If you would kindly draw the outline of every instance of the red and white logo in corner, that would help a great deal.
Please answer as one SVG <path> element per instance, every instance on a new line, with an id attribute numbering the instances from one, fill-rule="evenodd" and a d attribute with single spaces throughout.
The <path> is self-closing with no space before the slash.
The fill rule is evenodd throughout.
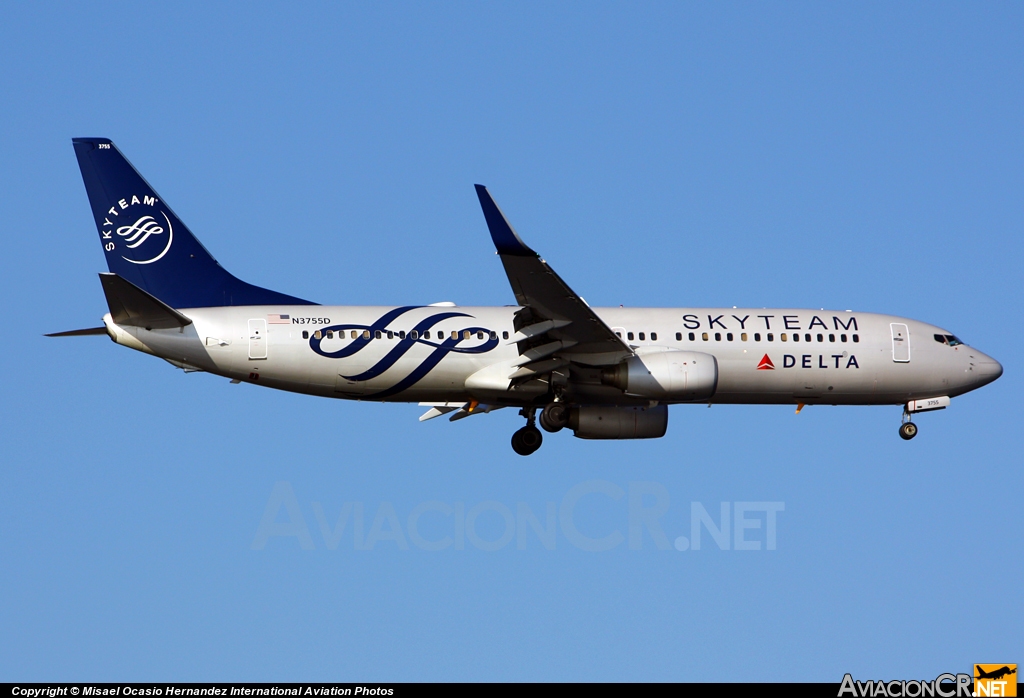
<path id="1" fill-rule="evenodd" d="M 765 354 L 757 366 L 757 370 L 774 370 L 775 366 L 769 356 Z"/>

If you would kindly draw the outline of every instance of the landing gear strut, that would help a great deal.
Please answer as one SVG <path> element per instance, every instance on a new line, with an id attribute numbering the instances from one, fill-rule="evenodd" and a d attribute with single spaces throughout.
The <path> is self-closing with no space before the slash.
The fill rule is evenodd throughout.
<path id="1" fill-rule="evenodd" d="M 520 411 L 521 415 L 527 418 L 527 425 L 514 433 L 511 440 L 513 450 L 518 454 L 524 456 L 530 455 L 539 449 L 542 444 L 543 438 L 541 432 L 535 425 L 535 408 L 525 408 Z"/>
<path id="2" fill-rule="evenodd" d="M 913 439 L 918 433 L 918 427 L 910 420 L 911 418 L 909 412 L 905 410 L 903 416 L 903 422 L 899 429 L 899 434 L 902 439 L 907 440 Z"/>

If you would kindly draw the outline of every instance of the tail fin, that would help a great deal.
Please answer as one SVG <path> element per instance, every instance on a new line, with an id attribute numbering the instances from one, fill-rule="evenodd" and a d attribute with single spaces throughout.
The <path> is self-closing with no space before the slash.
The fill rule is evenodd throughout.
<path id="1" fill-rule="evenodd" d="M 119 276 L 172 308 L 256 305 L 315 305 L 310 302 L 243 282 L 224 270 L 108 138 L 75 138 L 73 143 L 110 272 Z"/>

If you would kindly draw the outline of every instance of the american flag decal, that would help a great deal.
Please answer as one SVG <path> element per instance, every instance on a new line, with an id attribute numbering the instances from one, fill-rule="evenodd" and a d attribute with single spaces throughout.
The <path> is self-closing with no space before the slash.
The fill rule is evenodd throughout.
<path id="1" fill-rule="evenodd" d="M 291 324 L 290 315 L 286 314 L 267 314 L 267 320 L 268 324 Z"/>

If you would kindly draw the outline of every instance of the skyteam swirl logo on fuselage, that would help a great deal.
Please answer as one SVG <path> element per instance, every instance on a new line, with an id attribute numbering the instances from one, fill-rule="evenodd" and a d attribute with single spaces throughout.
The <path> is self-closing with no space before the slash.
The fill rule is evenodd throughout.
<path id="1" fill-rule="evenodd" d="M 459 317 L 472 318 L 472 316 L 461 312 L 440 312 L 423 319 L 379 361 L 371 367 L 357 374 L 343 377 L 354 382 L 368 381 L 383 374 L 417 344 L 433 347 L 434 351 L 407 376 L 391 387 L 379 392 L 363 396 L 383 398 L 399 393 L 415 384 L 425 376 L 449 353 L 478 354 L 490 351 L 498 345 L 497 335 L 492 335 L 489 329 L 475 326 L 463 327 L 452 336 L 434 341 L 423 338 L 423 333 L 442 321 Z M 356 324 L 337 324 L 322 328 L 318 337 L 314 334 L 310 341 L 310 348 L 316 353 L 327 358 L 346 358 L 357 354 L 369 345 L 378 331 L 383 333 L 394 320 L 410 311 L 422 308 L 424 306 L 405 306 L 389 311 L 370 325 Z M 357 337 L 348 344 L 335 351 L 325 351 L 321 345 L 328 332 L 346 332 L 353 330 L 358 331 Z M 476 333 L 485 333 L 482 343 L 475 346 L 459 346 L 462 342 L 476 339 Z"/>

